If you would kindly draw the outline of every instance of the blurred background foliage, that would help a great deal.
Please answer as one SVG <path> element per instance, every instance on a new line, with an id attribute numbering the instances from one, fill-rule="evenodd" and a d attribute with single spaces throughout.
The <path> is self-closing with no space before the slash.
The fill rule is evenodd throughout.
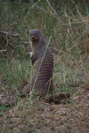
<path id="1" fill-rule="evenodd" d="M 74 0 L 54 0 L 56 1 L 50 0 L 51 1 L 45 0 L 1 0 L 0 3 L 0 57 L 4 56 L 8 58 L 17 57 L 27 57 L 30 45 L 29 47 L 29 36 L 27 33 L 30 29 L 34 29 L 35 28 L 40 29 L 43 34 L 44 35 L 46 40 L 48 41 L 49 37 L 52 36 L 50 47 L 52 48 L 53 52 L 59 54 L 63 54 L 63 52 L 68 50 L 71 52 L 72 50 L 72 54 L 79 55 L 84 52 L 84 53 L 89 51 L 89 40 L 88 42 L 89 36 L 89 1 L 87 0 L 78 0 L 80 1 Z"/>

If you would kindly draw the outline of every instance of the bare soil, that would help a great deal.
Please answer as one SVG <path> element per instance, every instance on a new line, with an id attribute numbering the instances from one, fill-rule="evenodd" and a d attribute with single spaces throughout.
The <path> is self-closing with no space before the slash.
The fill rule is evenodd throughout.
<path id="1" fill-rule="evenodd" d="M 7 103 L 6 105 L 7 109 L 6 110 L 2 112 L 1 110 L 0 115 L 0 133 L 55 133 L 89 133 L 89 83 L 83 83 L 82 85 L 78 87 L 72 88 L 70 89 L 75 89 L 75 93 L 72 95 L 71 96 L 71 100 L 65 104 L 56 104 L 52 103 L 50 104 L 41 99 L 42 100 L 38 100 L 37 98 L 33 100 L 33 98 L 31 99 L 23 98 L 25 99 L 19 99 L 18 105 L 11 107 L 10 103 L 11 98 L 7 100 L 5 101 L 5 95 L 0 96 L 4 98 L 1 98 Z"/>

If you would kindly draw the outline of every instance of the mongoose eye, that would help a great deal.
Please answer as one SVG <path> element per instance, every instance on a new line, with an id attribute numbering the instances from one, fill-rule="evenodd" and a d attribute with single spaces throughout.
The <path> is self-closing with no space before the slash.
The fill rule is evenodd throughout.
<path id="1" fill-rule="evenodd" d="M 30 34 L 30 37 L 37 36 L 37 34 Z"/>

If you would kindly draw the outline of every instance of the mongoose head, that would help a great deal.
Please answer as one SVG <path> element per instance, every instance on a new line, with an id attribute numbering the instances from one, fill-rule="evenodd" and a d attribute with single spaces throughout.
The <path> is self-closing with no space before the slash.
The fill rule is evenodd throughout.
<path id="1" fill-rule="evenodd" d="M 32 42 L 36 42 L 40 41 L 40 38 L 42 38 L 41 32 L 37 29 L 34 29 L 29 31 L 30 38 Z"/>

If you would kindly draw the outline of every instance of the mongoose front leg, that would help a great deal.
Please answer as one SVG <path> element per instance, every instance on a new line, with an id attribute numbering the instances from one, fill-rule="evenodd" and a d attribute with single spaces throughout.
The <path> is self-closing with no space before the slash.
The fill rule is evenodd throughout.
<path id="1" fill-rule="evenodd" d="M 33 56 L 32 52 L 30 52 L 30 56 L 32 64 L 33 66 L 35 62 L 37 60 L 37 56 L 34 54 Z"/>
<path id="2" fill-rule="evenodd" d="M 37 60 L 35 56 L 33 54 L 31 58 L 32 64 L 33 66 L 36 60 Z"/>

